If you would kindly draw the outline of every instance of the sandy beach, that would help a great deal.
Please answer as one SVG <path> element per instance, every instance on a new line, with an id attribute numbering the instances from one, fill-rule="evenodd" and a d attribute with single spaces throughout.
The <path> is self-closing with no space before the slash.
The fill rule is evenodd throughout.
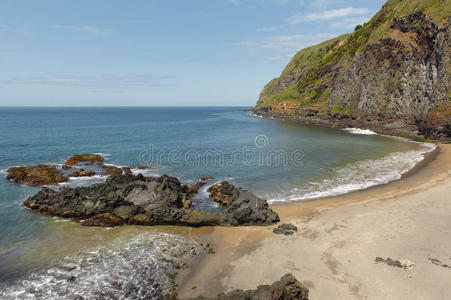
<path id="1" fill-rule="evenodd" d="M 275 226 L 267 227 L 222 227 L 189 229 L 193 238 L 204 243 L 210 243 L 216 254 L 206 254 L 178 277 L 179 295 L 182 299 L 199 295 L 210 296 L 236 289 L 252 289 L 261 284 L 269 284 L 279 279 L 284 274 L 290 272 L 309 288 L 311 299 L 451 299 L 449 288 L 451 279 L 451 246 L 451 145 L 439 145 L 438 149 L 427 157 L 421 165 L 398 181 L 341 196 L 272 207 L 281 216 L 281 223 L 292 223 L 298 227 L 298 232 L 290 236 L 277 235 L 272 232 Z M 389 258 L 396 260 L 408 259 L 416 265 L 406 269 L 375 262 L 376 257 Z"/>

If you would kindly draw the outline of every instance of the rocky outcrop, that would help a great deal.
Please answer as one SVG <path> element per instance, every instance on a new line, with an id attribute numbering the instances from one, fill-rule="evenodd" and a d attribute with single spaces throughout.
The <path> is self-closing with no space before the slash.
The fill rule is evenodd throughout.
<path id="1" fill-rule="evenodd" d="M 32 166 L 12 167 L 7 170 L 8 174 L 6 178 L 17 183 L 24 183 L 31 186 L 56 185 L 62 182 L 66 182 L 69 178 L 63 175 L 63 173 L 58 169 L 56 165 L 36 165 Z"/>
<path id="2" fill-rule="evenodd" d="M 211 198 L 216 202 L 222 205 L 226 206 L 231 204 L 232 202 L 232 198 L 237 196 L 233 194 L 237 192 L 237 191 L 233 189 L 233 188 L 227 181 L 223 181 L 220 185 L 216 184 L 211 186 L 208 190 L 210 198 Z"/>
<path id="3" fill-rule="evenodd" d="M 74 166 L 96 166 L 102 169 L 101 175 L 111 175 L 132 174 L 130 167 L 119 167 L 111 165 L 104 164 L 104 159 L 101 155 L 97 154 L 78 154 L 73 156 L 66 160 L 65 165 Z M 96 174 L 86 175 L 84 176 L 91 176 Z M 76 174 L 78 173 L 73 172 Z"/>
<path id="4" fill-rule="evenodd" d="M 91 170 L 86 170 L 82 168 L 78 168 L 80 169 L 77 169 L 68 176 L 71 177 L 88 177 L 96 175 L 95 171 Z"/>
<path id="5" fill-rule="evenodd" d="M 90 165 L 99 164 L 103 164 L 104 159 L 101 155 L 97 154 L 77 154 L 67 159 L 65 163 L 67 165 L 71 165 L 73 166 L 81 164 Z"/>
<path id="6" fill-rule="evenodd" d="M 207 184 L 207 182 L 208 178 L 204 177 L 202 178 L 201 178 L 194 184 L 190 186 L 187 185 L 187 192 L 190 197 L 197 195 L 199 189 L 205 185 Z"/>
<path id="7" fill-rule="evenodd" d="M 292 275 L 290 274 L 286 274 L 278 281 L 270 285 L 263 285 L 259 286 L 254 290 L 249 290 L 245 291 L 241 290 L 237 290 L 224 294 L 219 294 L 213 298 L 201 297 L 191 298 L 191 300 L 261 300 L 308 300 L 309 290 Z"/>
<path id="8" fill-rule="evenodd" d="M 190 209 L 190 202 L 187 186 L 180 183 L 178 179 L 164 175 L 160 177 L 145 177 L 141 175 L 115 175 L 108 178 L 105 182 L 86 187 L 80 187 L 72 188 L 64 187 L 57 191 L 48 188 L 44 188 L 24 202 L 27 207 L 45 214 L 69 218 L 88 226 L 115 226 L 125 224 L 150 225 L 167 224 L 193 226 L 216 225 L 269 225 L 279 221 L 278 215 L 269 208 L 266 201 L 257 197 L 250 192 L 228 185 L 227 189 L 233 192 L 230 205 L 223 205 L 219 211 L 203 211 Z"/>
<path id="9" fill-rule="evenodd" d="M 219 185 L 214 185 L 209 188 L 210 196 L 224 208 L 226 223 L 233 225 L 242 225 L 266 223 L 269 224 L 278 222 L 279 218 L 277 214 L 268 207 L 267 201 L 258 197 L 249 191 L 238 188 L 230 184 L 226 180 Z"/>
<path id="10" fill-rule="evenodd" d="M 450 18 L 445 1 L 426 4 L 421 0 L 401 1 L 389 0 L 383 7 L 369 22 L 358 28 L 352 33 L 300 51 L 287 66 L 280 77 L 271 81 L 263 90 L 255 108 L 256 113 L 262 115 L 276 115 L 309 123 L 331 124 L 335 126 L 370 127 L 386 133 L 441 140 L 451 140 L 451 67 L 449 56 L 451 52 Z"/>
<path id="11" fill-rule="evenodd" d="M 112 165 L 108 165 L 104 164 L 104 158 L 97 154 L 79 154 L 73 156 L 66 160 L 62 166 L 54 165 L 46 165 L 42 164 L 30 166 L 12 167 L 7 170 L 7 179 L 19 183 L 24 183 L 31 186 L 57 185 L 62 182 L 67 182 L 72 177 L 90 177 L 98 174 L 93 169 L 100 170 L 98 175 L 113 175 L 132 174 L 132 171 L 130 167 L 119 167 Z M 141 170 L 151 168 L 146 166 L 138 166 L 137 168 Z M 69 173 L 68 170 L 74 170 Z"/>

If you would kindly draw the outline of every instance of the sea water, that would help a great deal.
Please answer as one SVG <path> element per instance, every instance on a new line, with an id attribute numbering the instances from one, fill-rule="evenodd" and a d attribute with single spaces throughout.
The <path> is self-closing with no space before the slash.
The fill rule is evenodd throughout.
<path id="1" fill-rule="evenodd" d="M 169 276 L 180 263 L 179 259 L 198 250 L 198 246 L 187 238 L 176 234 L 163 234 L 156 229 L 125 234 L 103 228 L 87 228 L 59 218 L 45 216 L 26 210 L 20 203 L 40 189 L 6 181 L 6 171 L 9 167 L 42 163 L 61 164 L 71 155 L 83 153 L 97 153 L 105 157 L 105 163 L 120 166 L 151 166 L 146 170 L 133 169 L 134 173 L 143 173 L 148 176 L 167 174 L 178 177 L 182 182 L 193 183 L 201 177 L 212 177 L 195 198 L 195 206 L 204 209 L 215 209 L 215 205 L 201 200 L 208 197 L 207 187 L 215 183 L 226 180 L 251 191 L 273 203 L 305 200 L 341 194 L 396 180 L 422 160 L 425 153 L 434 149 L 433 145 L 379 135 L 364 129 L 337 129 L 319 126 L 302 125 L 284 121 L 260 118 L 239 110 L 244 108 L 236 107 L 106 107 L 2 107 L 0 111 L 0 227 L 0 298 L 72 298 L 77 295 L 97 295 L 104 298 L 115 294 L 120 297 L 152 297 L 170 288 Z M 104 175 L 90 178 L 77 178 L 63 184 L 70 186 L 87 185 L 105 180 Z"/>

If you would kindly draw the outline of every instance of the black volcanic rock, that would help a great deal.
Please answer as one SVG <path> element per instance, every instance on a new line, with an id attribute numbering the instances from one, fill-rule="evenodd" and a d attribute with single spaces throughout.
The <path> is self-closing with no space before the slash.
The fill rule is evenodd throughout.
<path id="1" fill-rule="evenodd" d="M 190 300 L 261 300 L 265 299 L 272 300 L 308 300 L 308 289 L 302 284 L 291 274 L 286 274 L 278 281 L 270 285 L 263 285 L 259 286 L 254 290 L 249 290 L 245 291 L 241 290 L 235 290 L 226 294 L 218 294 L 215 298 L 197 297 Z"/>
<path id="2" fill-rule="evenodd" d="M 210 196 L 224 208 L 225 216 L 225 220 L 227 224 L 236 225 L 267 224 L 275 223 L 279 221 L 278 215 L 268 207 L 267 201 L 258 197 L 249 191 L 238 188 L 230 184 L 226 180 L 219 185 L 214 185 L 209 188 Z"/>
<path id="3" fill-rule="evenodd" d="M 245 190 L 227 184 L 227 190 L 234 192 L 229 205 L 223 205 L 221 210 L 215 211 L 202 211 L 190 209 L 189 191 L 187 185 L 182 185 L 178 179 L 164 175 L 160 177 L 145 177 L 141 174 L 135 175 L 113 175 L 104 182 L 87 187 L 80 187 L 72 188 L 64 187 L 57 191 L 45 187 L 24 202 L 27 207 L 45 214 L 71 218 L 87 226 L 115 226 L 125 224 L 150 225 L 168 224 L 193 226 L 216 225 L 269 225 L 279 221 L 278 215 L 269 208 L 266 201 Z"/>

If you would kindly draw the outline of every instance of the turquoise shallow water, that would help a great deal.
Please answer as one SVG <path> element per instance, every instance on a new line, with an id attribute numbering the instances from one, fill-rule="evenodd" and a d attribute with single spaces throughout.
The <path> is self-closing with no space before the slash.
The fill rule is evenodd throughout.
<path id="1" fill-rule="evenodd" d="M 252 191 L 274 203 L 278 201 L 294 201 L 344 193 L 397 179 L 422 158 L 422 154 L 433 149 L 423 144 L 408 142 L 379 135 L 357 134 L 343 130 L 314 126 L 305 126 L 288 122 L 259 118 L 244 112 L 238 112 L 236 107 L 112 108 L 16 108 L 0 108 L 0 171 L 12 166 L 42 163 L 62 164 L 67 157 L 79 153 L 103 153 L 107 163 L 122 166 L 151 165 L 152 169 L 146 171 L 145 175 L 157 175 L 166 173 L 177 177 L 182 181 L 191 182 L 203 176 L 213 177 L 217 180 L 227 180 Z M 0 178 L 0 283 L 10 285 L 47 267 L 59 259 L 62 254 L 83 246 L 68 242 L 76 239 L 66 233 L 77 234 L 80 241 L 87 232 L 102 236 L 102 232 L 89 229 L 70 231 L 73 225 L 27 211 L 19 204 L 39 189 L 16 184 Z M 104 178 L 72 181 L 70 185 L 89 184 Z"/>

